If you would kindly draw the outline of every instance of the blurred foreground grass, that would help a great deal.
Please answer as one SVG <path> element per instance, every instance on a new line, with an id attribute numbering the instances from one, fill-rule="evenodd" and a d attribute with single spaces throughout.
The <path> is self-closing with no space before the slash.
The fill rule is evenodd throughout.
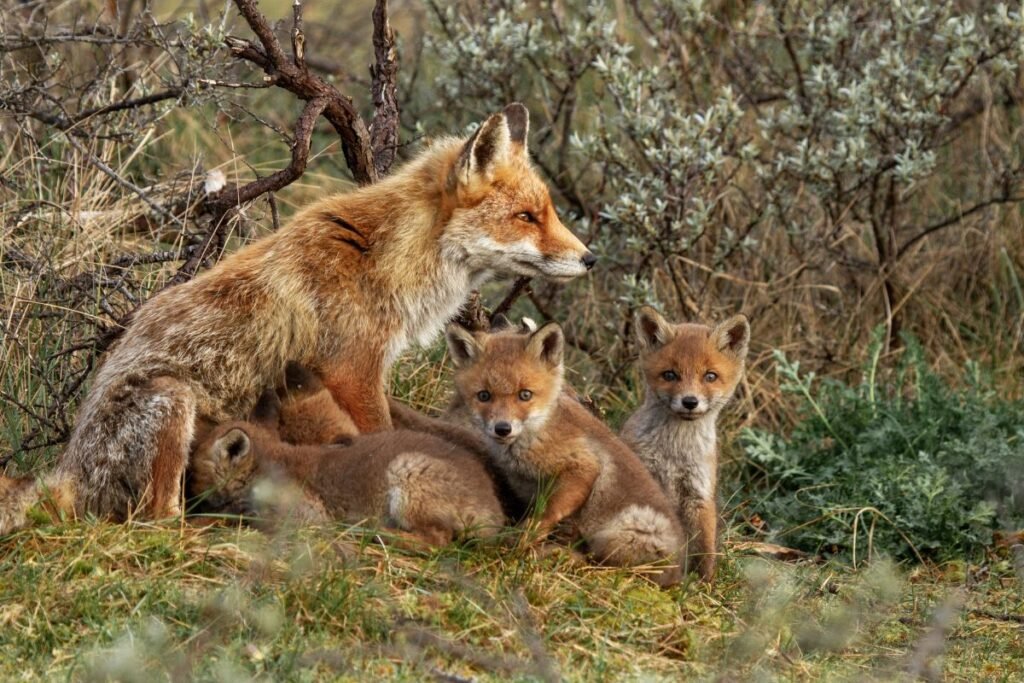
<path id="1" fill-rule="evenodd" d="M 0 679 L 151 680 L 684 680 L 894 680 L 912 670 L 938 680 L 1020 680 L 1024 675 L 1024 630 L 1018 619 L 1024 605 L 1009 559 L 996 559 L 982 570 L 960 564 L 909 569 L 878 563 L 858 571 L 808 562 L 786 563 L 738 553 L 729 546 L 719 579 L 713 588 L 693 583 L 662 592 L 635 572 L 589 567 L 568 551 L 485 546 L 418 555 L 387 548 L 369 531 L 342 526 L 265 534 L 245 528 L 76 522 L 27 530 L 0 540 Z"/>

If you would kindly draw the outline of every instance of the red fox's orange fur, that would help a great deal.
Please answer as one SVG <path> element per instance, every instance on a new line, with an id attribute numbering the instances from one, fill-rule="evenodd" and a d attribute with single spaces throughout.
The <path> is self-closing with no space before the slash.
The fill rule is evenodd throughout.
<path id="1" fill-rule="evenodd" d="M 647 386 L 646 400 L 623 427 L 622 435 L 660 482 L 679 509 L 683 524 L 689 535 L 687 547 L 691 569 L 697 569 L 704 580 L 713 579 L 716 564 L 718 515 L 716 500 L 717 494 L 718 454 L 715 421 L 722 408 L 727 404 L 743 374 L 750 334 L 748 321 L 743 315 L 734 316 L 713 328 L 697 324 L 671 324 L 652 308 L 644 306 L 635 314 L 635 329 L 641 353 L 640 363 Z"/>
<path id="2" fill-rule="evenodd" d="M 461 306 L 471 290 L 495 273 L 567 279 L 583 274 L 596 259 L 558 219 L 546 187 L 531 166 L 526 148 L 528 113 L 517 103 L 488 118 L 470 139 L 441 138 L 391 176 L 374 185 L 325 199 L 301 211 L 286 227 L 227 257 L 209 272 L 158 294 L 139 309 L 121 339 L 107 352 L 78 415 L 70 441 L 48 484 L 75 491 L 74 510 L 123 519 L 133 508 L 155 518 L 179 513 L 180 483 L 192 447 L 211 426 L 246 415 L 263 387 L 277 384 L 289 358 L 316 369 L 339 404 L 346 407 L 360 431 L 373 431 L 390 425 L 384 386 L 387 368 L 410 343 L 430 341 Z M 20 524 L 19 514 L 0 514 L 0 534 Z"/>
<path id="3" fill-rule="evenodd" d="M 610 564 L 630 566 L 666 560 L 670 563 L 657 580 L 666 586 L 679 580 L 678 554 L 683 540 L 682 530 L 669 501 L 635 454 L 563 387 L 563 335 L 557 323 L 550 323 L 535 331 L 471 332 L 457 325 L 448 326 L 448 347 L 456 367 L 455 382 L 462 411 L 487 439 L 490 455 L 520 497 L 529 501 L 538 495 L 541 483 L 549 480 L 553 487 L 538 525 L 540 532 L 548 532 L 564 521 L 572 525 L 598 560 Z"/>

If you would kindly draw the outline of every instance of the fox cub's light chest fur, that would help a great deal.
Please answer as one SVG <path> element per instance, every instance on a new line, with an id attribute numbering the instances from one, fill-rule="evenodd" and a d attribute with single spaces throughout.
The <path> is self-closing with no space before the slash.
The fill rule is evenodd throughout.
<path id="1" fill-rule="evenodd" d="M 246 415 L 262 388 L 277 383 L 289 358 L 318 370 L 328 390 L 363 432 L 390 426 L 385 386 L 388 367 L 410 343 L 430 341 L 462 304 L 472 288 L 492 274 L 536 276 L 561 280 L 584 274 L 596 259 L 557 217 L 545 184 L 533 169 L 527 152 L 528 114 L 523 105 L 512 105 L 487 119 L 469 139 L 440 139 L 390 177 L 350 193 L 329 197 L 302 210 L 285 228 L 231 255 L 202 276 L 161 293 L 141 307 L 120 341 L 107 353 L 83 405 L 53 481 L 74 489 L 77 510 L 121 519 L 137 508 L 152 518 L 178 513 L 181 478 L 194 443 L 214 424 Z M 0 523 L 0 534 L 21 522 Z"/>
<path id="2" fill-rule="evenodd" d="M 745 317 L 737 315 L 713 328 L 694 324 L 672 325 L 652 308 L 643 306 L 635 316 L 637 340 L 641 351 L 640 364 L 647 386 L 645 401 L 623 427 L 622 436 L 655 476 L 678 507 L 683 524 L 689 536 L 688 551 L 704 578 L 711 579 L 714 573 L 717 536 L 717 490 L 718 456 L 716 420 L 723 407 L 727 404 L 742 376 L 749 340 L 749 326 Z"/>
<path id="3" fill-rule="evenodd" d="M 586 542 L 589 551 L 600 561 L 620 565 L 638 565 L 667 559 L 671 564 L 658 579 L 665 586 L 679 578 L 678 552 L 682 544 L 682 529 L 668 500 L 633 452 L 568 392 L 563 390 L 563 336 L 558 324 L 551 323 L 533 332 L 506 331 L 474 334 L 456 324 L 448 328 L 448 346 L 456 367 L 455 381 L 464 414 L 485 435 L 494 464 L 504 472 L 512 488 L 527 502 L 536 498 L 542 485 L 550 482 L 551 489 L 538 525 L 541 532 L 547 532 L 563 521 L 568 522 Z"/>

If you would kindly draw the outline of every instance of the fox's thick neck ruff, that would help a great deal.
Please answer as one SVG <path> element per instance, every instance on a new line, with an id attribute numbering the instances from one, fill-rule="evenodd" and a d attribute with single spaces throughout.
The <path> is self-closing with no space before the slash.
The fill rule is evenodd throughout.
<path id="1" fill-rule="evenodd" d="M 648 391 L 645 401 L 639 412 L 646 417 L 641 434 L 663 434 L 671 440 L 675 449 L 693 452 L 717 452 L 717 420 L 722 407 L 713 404 L 707 412 L 696 418 L 685 418 L 672 409 L 650 391 Z"/>

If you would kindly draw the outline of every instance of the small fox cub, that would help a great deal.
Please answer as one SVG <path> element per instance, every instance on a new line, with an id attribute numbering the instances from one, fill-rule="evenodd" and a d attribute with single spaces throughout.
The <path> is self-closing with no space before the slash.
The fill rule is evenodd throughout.
<path id="1" fill-rule="evenodd" d="M 590 552 L 602 563 L 630 566 L 666 560 L 675 563 L 684 536 L 669 501 L 637 457 L 606 426 L 563 389 L 563 333 L 557 323 L 549 323 L 534 332 L 524 333 L 517 329 L 474 333 L 454 323 L 447 330 L 447 343 L 456 368 L 455 383 L 459 398 L 475 426 L 485 435 L 493 461 L 505 473 L 514 491 L 526 502 L 535 498 L 543 481 L 552 483 L 551 493 L 538 525 L 541 533 L 551 532 L 562 520 L 568 521 L 585 541 Z M 680 579 L 680 568 L 674 564 L 665 568 L 657 582 L 669 586 Z"/>
<path id="2" fill-rule="evenodd" d="M 336 405 L 319 402 L 320 390 L 306 391 L 306 383 L 282 402 L 272 390 L 264 393 L 250 422 L 232 422 L 217 427 L 197 446 L 190 464 L 187 488 L 201 510 L 248 514 L 287 512 L 302 520 L 342 519 L 356 521 L 369 518 L 408 533 L 414 540 L 434 546 L 447 544 L 457 537 L 492 537 L 504 523 L 504 516 L 492 482 L 481 462 L 470 453 L 431 435 L 405 431 L 381 432 L 359 436 L 339 433 Z M 283 498 L 286 510 L 274 509 L 277 501 L 261 495 L 259 484 L 261 479 L 277 480 L 278 485 L 297 484 L 298 494 Z M 337 442 L 331 445 L 294 445 L 279 440 L 282 432 L 302 441 L 329 438 Z M 301 414 L 300 422 L 289 424 L 289 420 Z M 303 409 L 325 408 L 303 413 Z"/>
<path id="3" fill-rule="evenodd" d="M 378 183 L 320 200 L 303 209 L 285 227 L 225 257 L 218 265 L 190 281 L 164 290 L 140 307 L 122 336 L 105 355 L 80 408 L 72 434 L 48 487 L 70 491 L 75 511 L 122 520 L 134 511 L 154 519 L 179 513 L 180 485 L 192 448 L 213 425 L 247 416 L 263 388 L 278 381 L 288 359 L 298 360 L 320 372 L 329 391 L 364 433 L 391 426 L 384 385 L 390 365 L 410 344 L 431 342 L 479 284 L 495 275 L 527 275 L 563 281 L 585 274 L 597 259 L 559 220 L 545 183 L 531 164 L 527 147 L 529 114 L 522 104 L 513 104 L 486 119 L 470 138 L 439 138 L 412 160 Z M 0 535 L 25 522 L 16 512 L 33 499 L 31 491 L 5 507 L 15 514 L 0 516 Z"/>
<path id="4" fill-rule="evenodd" d="M 713 327 L 696 324 L 671 324 L 652 308 L 645 305 L 634 316 L 636 338 L 640 349 L 640 366 L 647 385 L 646 400 L 623 426 L 622 437 L 635 451 L 655 476 L 678 507 L 683 525 L 689 534 L 687 549 L 689 569 L 696 568 L 703 579 L 713 580 L 716 564 L 718 515 L 716 502 L 717 490 L 718 454 L 715 423 L 718 415 L 731 398 L 743 374 L 751 331 L 746 317 L 737 315 Z"/>

